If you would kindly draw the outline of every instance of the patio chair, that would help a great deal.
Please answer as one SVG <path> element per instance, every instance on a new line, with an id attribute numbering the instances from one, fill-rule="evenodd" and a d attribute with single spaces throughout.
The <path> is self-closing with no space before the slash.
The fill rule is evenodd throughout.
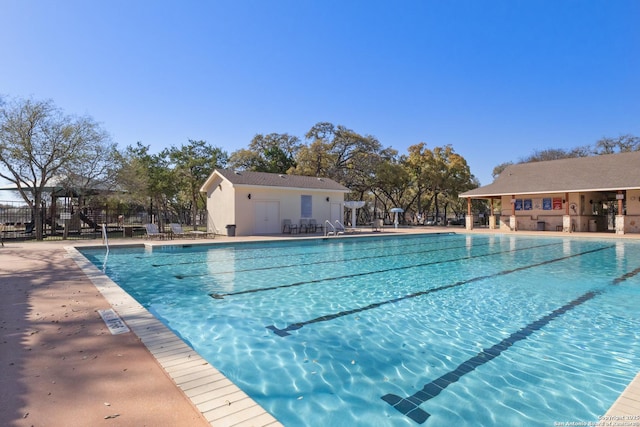
<path id="1" fill-rule="evenodd" d="M 382 231 L 384 227 L 384 223 L 383 219 L 374 219 L 372 223 L 372 231 L 376 232 L 381 231 Z"/>
<path id="2" fill-rule="evenodd" d="M 290 219 L 283 219 L 283 224 L 282 233 L 287 233 L 291 234 L 293 233 L 297 233 L 298 230 L 297 225 L 293 224 L 292 223 Z"/>
<path id="3" fill-rule="evenodd" d="M 0 224 L 0 243 L 1 247 L 4 247 L 4 241 L 3 243 L 4 235 L 5 224 Z"/>
<path id="4" fill-rule="evenodd" d="M 181 224 L 175 223 L 171 223 L 170 225 L 171 233 L 173 237 L 183 237 L 187 236 L 187 234 L 183 229 Z"/>
<path id="5" fill-rule="evenodd" d="M 164 233 L 160 232 L 157 225 L 152 223 L 148 223 L 150 224 L 145 224 L 146 236 L 147 238 L 151 239 L 156 238 L 161 239 L 165 239 L 167 235 Z"/>
<path id="6" fill-rule="evenodd" d="M 309 223 L 308 228 L 309 226 L 309 232 L 314 232 L 315 234 L 318 230 L 322 231 L 322 229 L 321 225 L 317 223 L 316 219 L 312 219 L 314 218 L 310 219 L 309 218 Z"/>
<path id="7" fill-rule="evenodd" d="M 300 225 L 299 227 L 300 233 L 305 233 L 309 232 L 309 224 L 308 219 L 300 219 Z"/>

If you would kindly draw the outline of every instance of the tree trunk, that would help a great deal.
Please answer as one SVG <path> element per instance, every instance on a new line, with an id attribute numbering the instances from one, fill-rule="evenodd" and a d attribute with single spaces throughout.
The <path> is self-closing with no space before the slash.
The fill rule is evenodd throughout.
<path id="1" fill-rule="evenodd" d="M 34 230 L 37 241 L 43 241 L 43 232 L 42 209 L 42 197 L 40 193 L 36 193 L 34 203 L 32 209 L 33 212 Z"/>

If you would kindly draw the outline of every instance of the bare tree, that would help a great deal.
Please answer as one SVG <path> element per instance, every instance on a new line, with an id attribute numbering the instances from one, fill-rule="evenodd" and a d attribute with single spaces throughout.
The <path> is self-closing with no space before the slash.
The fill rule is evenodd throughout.
<path id="1" fill-rule="evenodd" d="M 15 185 L 19 194 L 30 207 L 34 215 L 36 239 L 43 240 L 41 208 L 44 194 L 50 184 L 56 180 L 62 180 L 73 171 L 82 171 L 84 166 L 83 162 L 101 152 L 96 148 L 110 146 L 109 137 L 92 118 L 86 117 L 74 117 L 66 115 L 50 101 L 21 100 L 17 99 L 1 106 L 0 111 L 0 176 Z"/>

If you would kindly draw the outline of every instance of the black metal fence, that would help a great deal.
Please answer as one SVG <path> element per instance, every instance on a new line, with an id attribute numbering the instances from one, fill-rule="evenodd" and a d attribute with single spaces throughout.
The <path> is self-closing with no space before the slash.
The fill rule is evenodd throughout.
<path id="1" fill-rule="evenodd" d="M 42 234 L 45 240 L 82 239 L 102 239 L 102 228 L 104 224 L 109 237 L 139 237 L 145 235 L 145 223 L 157 223 L 162 230 L 172 222 L 184 224 L 191 222 L 190 218 L 181 218 L 177 215 L 164 213 L 160 215 L 150 213 L 145 207 L 126 207 L 111 208 L 107 206 L 96 208 L 92 207 L 70 208 L 61 203 L 52 207 L 43 202 L 41 211 L 42 219 Z M 36 238 L 34 213 L 30 207 L 23 202 L 7 201 L 0 201 L 0 226 L 3 226 L 2 236 L 4 240 L 27 240 Z M 197 223 L 205 224 L 206 210 L 198 213 Z"/>

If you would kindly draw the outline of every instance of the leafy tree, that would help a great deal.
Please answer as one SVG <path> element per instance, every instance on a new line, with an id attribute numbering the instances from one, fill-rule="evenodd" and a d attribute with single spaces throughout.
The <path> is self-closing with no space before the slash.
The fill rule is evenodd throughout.
<path id="1" fill-rule="evenodd" d="M 180 190 L 177 195 L 179 199 L 186 201 L 191 214 L 191 222 L 195 231 L 197 224 L 197 214 L 199 209 L 204 208 L 206 204 L 206 200 L 200 189 L 203 183 L 213 171 L 216 168 L 221 168 L 225 167 L 228 159 L 227 153 L 220 148 L 214 147 L 201 140 L 197 141 L 189 140 L 188 145 L 184 145 L 180 147 L 171 147 L 170 149 L 163 151 L 162 155 L 169 158 L 176 184 Z"/>
<path id="2" fill-rule="evenodd" d="M 123 190 L 126 190 L 129 201 L 135 204 L 145 205 L 148 203 L 150 215 L 155 215 L 162 223 L 168 212 L 168 202 L 175 197 L 179 190 L 177 181 L 172 174 L 168 161 L 163 154 L 151 154 L 148 147 L 137 141 L 136 146 L 127 146 L 124 152 L 119 157 L 118 181 Z"/>
<path id="3" fill-rule="evenodd" d="M 452 146 L 436 147 L 432 150 L 427 149 L 424 142 L 410 147 L 410 155 L 406 158 L 405 163 L 416 181 L 416 188 L 419 194 L 427 193 L 431 197 L 435 210 L 436 219 L 440 217 L 440 211 L 439 196 L 448 197 L 452 199 L 457 198 L 459 193 L 477 187 L 477 182 L 471 173 L 466 160 L 454 151 Z"/>
<path id="4" fill-rule="evenodd" d="M 404 216 L 418 195 L 413 188 L 413 180 L 410 171 L 400 163 L 392 161 L 388 161 L 379 164 L 375 172 L 375 185 L 372 191 L 376 199 L 374 205 L 377 209 L 377 203 L 380 202 L 383 207 L 385 217 L 390 217 L 389 210 L 394 207 L 402 208 L 405 212 L 400 215 L 404 223 Z"/>
<path id="5" fill-rule="evenodd" d="M 302 175 L 319 176 L 327 176 L 361 194 L 369 190 L 373 174 L 380 163 L 395 156 L 397 152 L 390 148 L 383 149 L 379 141 L 371 135 L 363 136 L 341 125 L 336 126 L 326 122 L 320 122 L 313 126 L 306 135 L 306 139 L 312 142 L 308 147 L 302 147 L 297 158 L 298 165 L 294 172 Z"/>
<path id="6" fill-rule="evenodd" d="M 266 135 L 258 134 L 252 140 L 248 149 L 241 149 L 231 154 L 230 163 L 234 168 L 261 172 L 278 173 L 285 174 L 296 166 L 295 158 L 297 153 L 300 148 L 300 141 L 298 137 L 282 134 L 273 133 Z"/>
<path id="7" fill-rule="evenodd" d="M 104 166 L 104 159 L 113 154 L 113 147 L 107 135 L 95 121 L 88 117 L 74 117 L 66 115 L 50 101 L 22 100 L 17 99 L 0 107 L 0 176 L 16 185 L 18 192 L 34 213 L 36 240 L 42 240 L 42 206 L 43 198 L 48 186 L 56 180 L 62 180 L 63 176 L 73 173 L 80 175 L 87 172 L 86 161 L 91 161 L 95 165 L 100 164 Z M 102 166 L 94 172 L 93 179 L 98 179 L 105 170 Z"/>
<path id="8" fill-rule="evenodd" d="M 505 162 L 495 166 L 492 172 L 492 176 L 494 179 L 498 177 L 507 167 L 513 164 L 513 162 L 509 161 L 510 162 Z"/>
<path id="9" fill-rule="evenodd" d="M 426 153 L 426 143 L 420 143 L 408 147 L 409 155 L 402 158 L 402 163 L 404 164 L 413 180 L 413 185 L 416 191 L 417 213 L 422 214 L 429 210 L 432 198 L 431 198 L 423 205 L 423 197 L 425 196 L 429 197 L 429 167 L 426 163 L 426 161 L 429 157 Z"/>

